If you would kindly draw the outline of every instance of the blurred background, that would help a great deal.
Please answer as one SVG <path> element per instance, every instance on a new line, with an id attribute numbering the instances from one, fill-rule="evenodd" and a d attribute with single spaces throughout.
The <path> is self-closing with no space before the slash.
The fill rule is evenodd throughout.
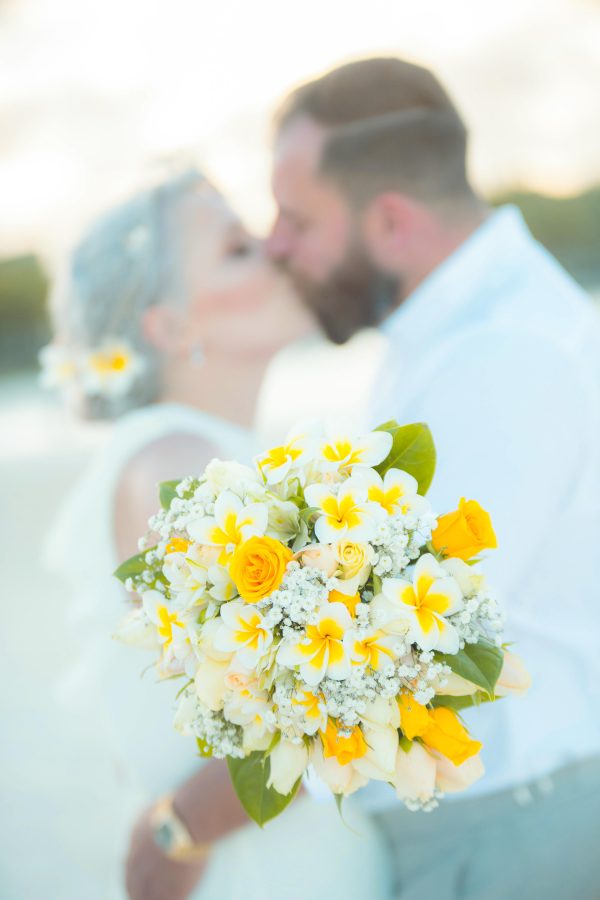
<path id="1" fill-rule="evenodd" d="M 44 688 L 65 668 L 72 648 L 55 640 L 64 597 L 38 565 L 41 542 L 63 494 L 102 437 L 103 425 L 78 425 L 37 385 L 37 351 L 50 337 L 45 301 L 57 257 L 93 212 L 125 197 L 159 171 L 182 159 L 200 163 L 257 232 L 266 232 L 274 209 L 269 190 L 269 113 L 280 97 L 294 84 L 345 59 L 392 53 L 432 67 L 452 92 L 471 129 L 471 169 L 476 186 L 494 203 L 517 202 L 533 232 L 588 290 L 600 299 L 600 4 L 597 0 L 420 1 L 374 0 L 365 5 L 333 0 L 304 0 L 302 4 L 233 0 L 216 2 L 129 0 L 0 0 L 0 461 L 3 635 L 0 648 L 3 713 L 9 724 L 0 752 L 3 807 L 16 827 L 7 831 L 0 857 L 2 896 L 28 896 L 16 859 L 22 834 L 23 795 L 36 795 L 56 777 L 45 750 L 57 728 L 54 711 L 42 716 Z M 284 354 L 273 366 L 262 397 L 259 425 L 263 434 L 278 434 L 287 422 L 281 398 L 310 353 L 312 378 L 334 385 L 343 372 L 355 382 L 353 397 L 366 392 L 378 356 L 378 337 L 369 334 L 340 349 L 317 343 Z M 48 858 L 60 841 L 60 819 L 52 808 L 40 806 L 41 828 L 46 826 Z M 77 723 L 60 722 L 66 749 Z M 19 598 L 38 596 L 34 620 Z"/>

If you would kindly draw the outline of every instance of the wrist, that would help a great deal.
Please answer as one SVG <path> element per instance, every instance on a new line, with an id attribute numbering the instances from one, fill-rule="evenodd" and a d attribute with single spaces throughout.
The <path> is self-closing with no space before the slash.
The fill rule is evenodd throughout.
<path id="1" fill-rule="evenodd" d="M 168 795 L 159 799 L 155 804 L 150 813 L 149 819 L 154 841 L 159 848 L 168 858 L 178 862 L 199 862 L 208 858 L 212 849 L 212 842 L 199 841 L 190 830 L 186 821 L 176 806 L 172 795 Z"/>

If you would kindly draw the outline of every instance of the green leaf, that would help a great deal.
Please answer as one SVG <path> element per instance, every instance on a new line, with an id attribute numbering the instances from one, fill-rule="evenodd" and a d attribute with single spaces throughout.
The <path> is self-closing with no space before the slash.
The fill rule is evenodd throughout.
<path id="1" fill-rule="evenodd" d="M 124 583 L 128 578 L 137 576 L 142 574 L 147 567 L 145 556 L 148 550 L 129 558 L 125 561 L 114 571 L 113 575 Z"/>
<path id="2" fill-rule="evenodd" d="M 205 758 L 211 758 L 213 754 L 212 749 L 208 743 L 201 738 L 196 737 L 196 741 L 200 757 Z"/>
<path id="3" fill-rule="evenodd" d="M 412 747 L 413 741 L 409 740 L 405 735 L 401 735 L 399 741 L 399 746 L 404 752 L 408 753 Z"/>
<path id="4" fill-rule="evenodd" d="M 482 703 L 493 702 L 497 699 L 502 699 L 493 697 L 482 691 L 477 691 L 474 695 L 464 696 L 436 695 L 431 702 L 434 707 L 445 707 L 450 708 L 457 712 L 467 708 L 481 705 Z"/>
<path id="5" fill-rule="evenodd" d="M 449 666 L 454 673 L 472 682 L 484 690 L 491 699 L 494 694 L 494 689 L 502 668 L 503 660 L 503 652 L 489 641 L 481 639 L 477 644 L 468 644 L 456 654 L 436 654 L 436 660 L 443 662 Z"/>
<path id="6" fill-rule="evenodd" d="M 417 480 L 419 493 L 425 495 L 431 484 L 435 470 L 436 460 L 436 451 L 432 435 L 428 426 L 423 423 L 418 423 L 400 426 L 393 420 L 381 426 L 376 430 L 386 431 L 392 435 L 393 441 L 390 452 L 386 458 L 376 469 L 382 477 L 391 468 L 400 469 L 409 473 Z"/>
<path id="7" fill-rule="evenodd" d="M 270 760 L 263 752 L 255 751 L 243 759 L 228 757 L 227 762 L 234 789 L 244 809 L 250 818 L 262 827 L 267 822 L 279 815 L 294 798 L 299 788 L 301 779 L 298 780 L 289 794 L 283 795 L 267 785 L 270 773 Z"/>
<path id="8" fill-rule="evenodd" d="M 176 489 L 180 482 L 179 478 L 178 480 L 165 481 L 159 484 L 159 496 L 161 507 L 166 510 L 170 507 L 172 500 L 177 496 Z"/>
<path id="9" fill-rule="evenodd" d="M 374 596 L 376 596 L 381 593 L 382 587 L 382 578 L 374 573 L 372 575 L 373 592 Z"/>

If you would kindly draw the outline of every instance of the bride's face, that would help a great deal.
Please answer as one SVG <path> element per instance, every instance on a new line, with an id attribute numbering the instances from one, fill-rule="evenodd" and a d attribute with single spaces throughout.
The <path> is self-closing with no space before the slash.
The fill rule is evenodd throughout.
<path id="1" fill-rule="evenodd" d="M 183 198 L 176 213 L 178 232 L 182 237 L 181 271 L 183 294 L 187 299 L 183 310 L 185 338 L 191 349 L 198 346 L 206 353 L 229 353 L 238 357 L 270 356 L 287 344 L 313 329 L 313 322 L 299 301 L 290 283 L 268 260 L 261 242 L 248 233 L 242 223 L 223 198 L 214 188 L 207 185 Z"/>

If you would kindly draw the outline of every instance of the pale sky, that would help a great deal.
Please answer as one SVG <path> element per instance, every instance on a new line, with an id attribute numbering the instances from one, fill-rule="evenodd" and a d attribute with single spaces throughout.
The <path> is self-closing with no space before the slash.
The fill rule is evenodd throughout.
<path id="1" fill-rule="evenodd" d="M 345 0 L 306 0 L 293 4 L 272 0 L 47 0 L 0 0 L 0 257 L 27 248 L 53 250 L 89 211 L 122 196 L 156 169 L 155 161 L 180 151 L 203 164 L 255 228 L 266 229 L 273 208 L 269 194 L 267 125 L 269 110 L 290 86 L 340 61 L 357 56 L 392 53 L 432 66 L 454 94 L 472 130 L 471 166 L 475 182 L 485 190 L 518 185 L 555 193 L 570 193 L 600 180 L 600 4 L 594 0 L 377 0 L 352 4 Z"/>

